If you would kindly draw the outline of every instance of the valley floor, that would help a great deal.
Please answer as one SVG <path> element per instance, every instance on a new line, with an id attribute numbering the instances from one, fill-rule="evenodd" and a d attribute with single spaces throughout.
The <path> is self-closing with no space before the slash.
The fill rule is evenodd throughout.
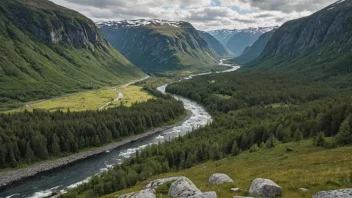
<path id="1" fill-rule="evenodd" d="M 252 180 L 259 178 L 270 178 L 283 188 L 283 197 L 293 198 L 310 197 L 316 193 L 322 191 L 345 188 L 352 188 L 352 147 L 344 147 L 333 149 L 326 149 L 318 147 L 312 145 L 312 140 L 304 140 L 298 143 L 294 142 L 278 145 L 273 149 L 262 148 L 256 152 L 244 152 L 238 156 L 226 158 L 222 160 L 209 162 L 195 166 L 195 167 L 177 172 L 173 172 L 155 176 L 147 181 L 139 183 L 132 188 L 121 191 L 105 196 L 105 198 L 113 197 L 130 192 L 139 191 L 145 185 L 154 179 L 163 178 L 174 176 L 187 176 L 202 192 L 215 191 L 220 198 L 231 197 L 238 195 L 246 196 Z M 234 184 L 214 185 L 212 186 L 208 185 L 209 177 L 214 173 L 224 173 L 230 176 L 234 180 Z M 236 187 L 242 190 L 237 193 L 230 192 L 230 189 Z M 309 190 L 308 192 L 303 192 L 298 188 L 305 188 Z M 159 195 L 156 197 L 167 197 L 167 194 Z M 288 151 L 287 147 L 293 150 Z"/>

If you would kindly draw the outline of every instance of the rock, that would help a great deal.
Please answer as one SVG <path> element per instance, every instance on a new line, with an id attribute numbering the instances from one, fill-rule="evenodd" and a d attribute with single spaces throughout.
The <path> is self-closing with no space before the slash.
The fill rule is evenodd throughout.
<path id="1" fill-rule="evenodd" d="M 171 184 L 168 194 L 170 196 L 174 198 L 182 197 L 183 198 L 190 197 L 194 196 L 198 194 L 202 194 L 202 192 L 194 185 L 192 181 L 187 178 L 183 176 L 181 177 L 179 177 L 175 182 Z"/>
<path id="2" fill-rule="evenodd" d="M 240 188 L 232 188 L 230 189 L 232 192 L 236 192 L 240 190 Z"/>
<path id="3" fill-rule="evenodd" d="M 251 197 L 239 196 L 235 196 L 232 198 L 253 198 L 255 197 Z"/>
<path id="4" fill-rule="evenodd" d="M 328 191 L 323 191 L 319 192 L 311 197 L 314 198 L 352 198 L 352 188 L 348 188 L 350 189 L 343 189 Z"/>
<path id="5" fill-rule="evenodd" d="M 217 174 L 213 174 L 209 179 L 209 183 L 210 185 L 219 184 L 229 183 L 233 183 L 233 181 L 230 177 L 225 174 L 215 173 Z"/>
<path id="6" fill-rule="evenodd" d="M 177 180 L 180 177 L 170 177 L 168 178 L 158 179 L 151 182 L 142 188 L 145 189 L 152 189 L 156 190 L 160 185 L 164 185 L 163 184 L 168 182 Z"/>
<path id="7" fill-rule="evenodd" d="M 156 198 L 156 196 L 153 192 L 152 194 L 149 190 L 142 190 L 136 193 L 134 192 L 126 194 L 119 196 L 119 198 Z"/>
<path id="8" fill-rule="evenodd" d="M 251 186 L 249 190 L 249 193 L 252 195 L 256 195 L 261 196 L 270 197 L 283 194 L 282 193 L 282 191 L 281 187 L 271 180 L 268 179 L 258 178 L 254 180 L 253 179 Z"/>
<path id="9" fill-rule="evenodd" d="M 208 192 L 206 192 L 198 194 L 195 195 L 190 198 L 217 198 L 217 196 L 216 192 L 212 191 Z"/>
<path id="10" fill-rule="evenodd" d="M 309 190 L 305 188 L 299 188 L 299 190 L 301 190 L 303 192 L 308 192 Z"/>

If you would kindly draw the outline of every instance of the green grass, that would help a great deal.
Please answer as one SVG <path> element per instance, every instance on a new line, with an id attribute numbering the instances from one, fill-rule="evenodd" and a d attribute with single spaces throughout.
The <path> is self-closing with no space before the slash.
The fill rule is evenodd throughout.
<path id="1" fill-rule="evenodd" d="M 154 98 L 155 97 L 145 91 L 143 91 L 143 88 L 138 86 L 130 85 L 132 86 L 125 87 L 118 90 L 118 91 L 122 93 L 124 97 L 121 99 L 112 103 L 112 104 L 106 107 L 107 108 L 109 108 L 119 106 L 122 104 L 125 106 L 129 107 L 133 105 L 131 104 L 144 102 L 150 99 Z"/>
<path id="2" fill-rule="evenodd" d="M 0 88 L 0 110 L 8 110 L 23 106 L 26 102 L 31 101 L 49 98 L 79 91 L 96 89 L 109 86 L 120 85 L 132 80 L 141 78 L 145 75 L 117 51 L 103 41 L 89 42 L 81 46 L 76 46 L 79 42 L 74 43 L 67 41 L 63 41 L 58 44 L 50 44 L 49 39 L 51 29 L 57 33 L 63 31 L 69 31 L 73 32 L 80 30 L 93 34 L 102 39 L 100 32 L 91 20 L 76 12 L 56 5 L 49 1 L 40 0 L 26 1 L 4 1 L 0 2 L 0 40 Z M 31 31 L 35 27 L 38 31 Z M 38 36 L 37 32 L 42 32 Z"/>
<path id="3" fill-rule="evenodd" d="M 223 160 L 204 163 L 189 169 L 155 176 L 144 182 L 139 183 L 132 188 L 110 194 L 104 197 L 114 197 L 129 192 L 138 191 L 149 182 L 155 179 L 160 178 L 183 175 L 191 179 L 200 190 L 205 191 L 216 191 L 219 197 L 231 197 L 236 195 L 240 195 L 244 196 L 248 195 L 248 190 L 253 179 L 258 178 L 268 178 L 273 180 L 283 188 L 283 197 L 294 198 L 309 197 L 318 192 L 324 190 L 329 190 L 352 187 L 352 183 L 347 181 L 351 180 L 352 168 L 352 147 L 345 147 L 327 150 L 323 148 L 312 146 L 312 140 L 305 140 L 298 143 L 279 144 L 273 149 L 262 148 L 256 152 L 245 152 L 235 157 L 229 157 Z M 208 185 L 208 178 L 214 173 L 224 173 L 230 176 L 234 180 L 234 184 L 214 185 L 212 186 Z M 234 187 L 240 187 L 242 191 L 234 193 L 229 190 Z M 310 191 L 306 193 L 301 192 L 298 188 L 308 188 Z M 286 150 L 287 147 L 292 148 L 292 153 Z"/>

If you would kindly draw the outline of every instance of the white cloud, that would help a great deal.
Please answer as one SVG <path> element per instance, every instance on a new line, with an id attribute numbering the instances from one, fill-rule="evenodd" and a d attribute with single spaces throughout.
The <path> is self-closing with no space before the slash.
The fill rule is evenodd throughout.
<path id="1" fill-rule="evenodd" d="M 62 0 L 51 0 L 58 4 L 80 12 L 95 21 L 106 20 L 119 20 L 147 18 L 145 19 L 158 18 L 168 20 L 182 20 L 191 22 L 197 28 L 203 30 L 226 29 L 236 29 L 252 27 L 280 25 L 288 20 L 306 16 L 334 2 L 334 0 L 242 0 L 152 0 Z"/>

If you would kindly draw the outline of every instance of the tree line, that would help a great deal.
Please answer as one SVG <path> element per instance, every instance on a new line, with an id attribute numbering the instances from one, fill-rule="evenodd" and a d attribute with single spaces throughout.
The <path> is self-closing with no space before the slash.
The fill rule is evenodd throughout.
<path id="1" fill-rule="evenodd" d="M 259 147 L 273 148 L 278 142 L 298 141 L 308 138 L 314 138 L 314 144 L 318 146 L 326 146 L 325 137 L 334 137 L 336 145 L 352 145 L 352 99 L 349 95 L 349 90 L 339 90 L 325 84 L 313 83 L 306 79 L 300 79 L 292 75 L 282 74 L 254 74 L 230 73 L 198 77 L 182 82 L 168 85 L 167 91 L 191 98 L 204 105 L 213 116 L 214 121 L 209 125 L 184 136 L 165 143 L 148 147 L 132 158 L 113 168 L 99 176 L 94 176 L 91 181 L 78 187 L 61 197 L 74 197 L 79 194 L 88 197 L 93 197 L 107 194 L 133 186 L 138 182 L 146 180 L 154 175 L 184 169 L 209 160 L 217 160 L 230 156 L 235 156 L 246 150 L 254 151 Z"/>
<path id="2" fill-rule="evenodd" d="M 65 113 L 61 111 L 51 112 L 39 110 L 33 110 L 33 112 L 26 111 L 22 113 L 4 114 L 0 114 L 0 168 L 15 167 L 21 164 L 30 164 L 34 162 L 47 159 L 50 157 L 60 156 L 78 152 L 84 148 L 97 147 L 125 137 L 143 133 L 150 129 L 161 126 L 171 120 L 175 119 L 184 114 L 184 110 L 182 102 L 177 101 L 166 95 L 164 98 L 153 99 L 143 103 L 134 104 L 131 108 L 122 106 L 101 111 L 69 112 Z"/>

